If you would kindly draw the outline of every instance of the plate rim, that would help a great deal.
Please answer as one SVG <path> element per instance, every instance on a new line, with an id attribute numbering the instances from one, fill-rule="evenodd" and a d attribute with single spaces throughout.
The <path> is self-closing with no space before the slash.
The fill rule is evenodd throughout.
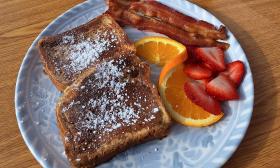
<path id="1" fill-rule="evenodd" d="M 16 82 L 15 93 L 15 99 L 14 97 L 15 105 L 15 109 L 18 126 L 25 143 L 32 154 L 35 158 L 40 164 L 40 165 L 45 167 L 46 165 L 42 160 L 38 154 L 36 154 L 35 148 L 30 144 L 31 142 L 27 139 L 27 135 L 24 132 L 23 126 L 21 125 L 19 116 L 20 116 L 19 102 L 21 82 L 21 78 L 25 75 L 23 73 L 26 64 L 30 61 L 28 56 L 36 46 L 39 39 L 57 22 L 65 16 L 75 10 L 77 10 L 82 7 L 87 5 L 91 5 L 90 2 L 103 1 L 101 0 L 91 0 L 80 3 L 64 12 L 61 14 L 46 26 L 35 39 L 27 51 L 23 59 L 19 69 Z M 252 94 L 249 101 L 248 106 L 251 106 L 246 120 L 241 123 L 243 124 L 239 132 L 239 138 L 234 141 L 234 145 L 231 145 L 231 148 L 228 148 L 228 150 L 224 150 L 223 156 L 218 158 L 215 154 L 215 159 L 211 161 L 213 167 L 220 167 L 225 164 L 225 163 L 233 154 L 239 146 L 245 136 L 252 118 L 253 109 L 254 101 L 254 83 L 249 61 L 248 60 L 246 54 L 243 49 L 238 40 L 234 35 L 230 29 L 230 28 L 226 26 L 228 30 L 232 35 L 235 39 L 246 59 L 248 63 L 247 73 L 251 74 L 249 79 L 252 89 Z M 220 21 L 217 17 L 207 10 L 203 8 L 198 5 L 188 1 L 180 0 L 176 0 L 182 3 L 192 5 L 200 10 L 205 12 L 208 15 L 219 21 L 221 23 L 225 25 L 224 23 Z M 225 143 L 218 152 L 227 147 Z M 230 133 L 230 137 L 231 136 L 236 128 Z"/>

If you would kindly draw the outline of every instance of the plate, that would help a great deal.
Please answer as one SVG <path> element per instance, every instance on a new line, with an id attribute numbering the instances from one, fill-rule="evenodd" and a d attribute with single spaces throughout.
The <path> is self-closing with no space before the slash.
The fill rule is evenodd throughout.
<path id="1" fill-rule="evenodd" d="M 245 63 L 246 69 L 246 75 L 239 89 L 241 96 L 240 101 L 230 101 L 222 106 L 226 114 L 223 120 L 212 126 L 205 128 L 196 128 L 186 127 L 176 124 L 172 125 L 170 135 L 162 140 L 155 140 L 132 148 L 118 155 L 110 161 L 99 166 L 103 168 L 118 167 L 174 167 L 178 168 L 183 167 L 220 167 L 225 163 L 236 149 L 244 136 L 250 121 L 253 105 L 254 93 L 252 76 L 248 61 L 241 47 L 233 34 L 229 31 L 229 38 L 227 41 L 231 46 L 226 53 L 227 61 L 241 60 Z M 55 109 L 55 105 L 60 95 L 58 91 L 48 78 L 43 72 L 36 46 L 39 39 L 43 36 L 56 34 L 80 25 L 94 18 L 104 12 L 107 8 L 103 0 L 91 0 L 80 4 L 61 15 L 42 31 L 30 47 L 24 59 L 20 68 L 17 80 L 15 94 L 15 102 L 16 114 L 19 127 L 24 140 L 33 155 L 43 167 L 47 167 L 62 168 L 69 167 L 69 163 L 65 156 L 64 149 L 56 124 Z M 223 24 L 215 17 L 205 10 L 185 0 L 160 0 L 160 2 L 169 6 L 181 12 L 199 19 L 207 21 L 215 25 Z M 131 28 L 125 28 L 131 40 L 136 40 L 143 36 L 155 34 L 154 33 L 144 32 Z M 158 75 L 158 71 L 154 70 L 152 76 L 153 80 Z"/>

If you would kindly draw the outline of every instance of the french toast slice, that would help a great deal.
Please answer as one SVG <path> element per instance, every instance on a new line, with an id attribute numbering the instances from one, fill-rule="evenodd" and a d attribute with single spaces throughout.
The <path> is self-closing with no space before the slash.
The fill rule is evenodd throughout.
<path id="1" fill-rule="evenodd" d="M 56 113 L 62 139 L 64 143 L 66 154 L 73 167 L 94 167 L 104 162 L 109 160 L 117 154 L 137 144 L 154 139 L 160 139 L 167 136 L 171 121 L 161 102 L 157 89 L 150 81 L 150 70 L 149 65 L 141 61 L 134 53 L 128 54 L 120 54 L 118 58 L 107 59 L 84 73 L 70 86 L 66 88 L 56 107 Z"/>
<path id="2" fill-rule="evenodd" d="M 62 91 L 74 81 L 76 80 L 78 76 L 88 69 L 104 59 L 111 57 L 113 53 L 119 50 L 136 51 L 132 43 L 128 40 L 127 36 L 123 30 L 109 14 L 104 14 L 87 23 L 76 28 L 57 35 L 43 37 L 38 43 L 38 47 L 42 64 L 43 62 L 44 70 L 48 75 L 59 91 Z"/>

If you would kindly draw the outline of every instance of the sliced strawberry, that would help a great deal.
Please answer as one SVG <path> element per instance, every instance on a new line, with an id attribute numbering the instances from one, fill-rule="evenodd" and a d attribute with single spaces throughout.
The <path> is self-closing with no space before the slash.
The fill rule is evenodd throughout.
<path id="1" fill-rule="evenodd" d="M 227 76 L 223 74 L 219 74 L 218 76 L 209 82 L 206 86 L 206 92 L 210 95 L 217 99 L 222 101 L 227 100 L 239 99 L 239 96 L 234 84 Z"/>
<path id="2" fill-rule="evenodd" d="M 221 48 L 217 47 L 206 47 L 204 48 L 197 48 L 195 49 L 195 53 L 196 57 L 204 62 L 210 66 L 214 70 L 221 72 L 219 71 L 224 71 L 226 68 L 224 58 L 224 52 Z"/>
<path id="3" fill-rule="evenodd" d="M 197 59 L 194 57 L 189 56 L 187 60 L 183 63 L 185 63 L 185 65 L 190 64 L 194 64 L 199 63 Z"/>
<path id="4" fill-rule="evenodd" d="M 235 61 L 233 62 L 232 62 L 228 64 L 227 63 L 227 68 L 225 72 L 222 73 L 226 75 L 227 75 L 231 81 L 233 81 L 236 87 L 238 87 L 240 84 L 243 78 L 245 73 L 245 69 L 244 65 L 242 61 Z"/>
<path id="5" fill-rule="evenodd" d="M 195 80 L 201 84 L 201 87 L 202 85 L 204 89 L 206 89 L 206 85 L 213 79 L 211 78 L 206 78 L 208 79 Z"/>
<path id="6" fill-rule="evenodd" d="M 194 57 L 195 53 L 194 54 L 195 47 L 189 46 L 187 46 L 187 52 L 189 57 Z"/>
<path id="7" fill-rule="evenodd" d="M 199 61 L 195 56 L 194 52 L 195 48 L 193 47 L 187 47 L 188 57 L 188 58 L 185 62 L 186 64 L 193 63 L 198 63 Z"/>
<path id="8" fill-rule="evenodd" d="M 212 72 L 207 68 L 200 64 L 192 63 L 190 63 L 186 65 L 184 69 L 185 74 L 189 76 L 190 78 L 198 80 L 203 79 L 210 78 L 212 76 Z"/>
<path id="9" fill-rule="evenodd" d="M 201 85 L 201 84 L 193 80 L 190 80 L 186 82 L 184 86 L 185 92 L 187 96 L 192 102 L 201 107 L 205 110 L 212 114 L 217 115 L 221 114 L 222 111 L 221 108 L 219 101 L 216 100 L 207 94 L 205 90 Z"/>
<path id="10" fill-rule="evenodd" d="M 217 71 L 208 64 L 204 62 L 202 62 L 203 66 L 204 66 L 213 72 Z"/>

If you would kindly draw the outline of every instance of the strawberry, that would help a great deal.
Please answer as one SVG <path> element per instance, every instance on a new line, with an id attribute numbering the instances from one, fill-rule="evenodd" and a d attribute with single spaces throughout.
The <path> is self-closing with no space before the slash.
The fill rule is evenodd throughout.
<path id="1" fill-rule="evenodd" d="M 189 76 L 190 78 L 198 80 L 200 79 L 204 79 L 208 78 L 212 76 L 212 72 L 207 68 L 200 64 L 192 63 L 190 63 L 186 65 L 184 69 L 185 74 Z"/>
<path id="2" fill-rule="evenodd" d="M 218 76 L 209 82 L 206 86 L 206 92 L 210 95 L 217 99 L 222 101 L 227 100 L 239 99 L 239 96 L 234 84 L 227 76 L 223 74 L 219 74 Z"/>
<path id="3" fill-rule="evenodd" d="M 189 46 L 187 46 L 187 52 L 189 57 L 194 57 L 195 54 L 194 53 L 195 47 Z"/>
<path id="4" fill-rule="evenodd" d="M 238 60 L 239 61 L 230 62 L 232 63 L 227 64 L 227 68 L 225 72 L 222 73 L 226 75 L 229 77 L 229 78 L 235 85 L 237 87 L 239 86 L 244 76 L 245 70 L 245 68 L 243 62 Z"/>
<path id="5" fill-rule="evenodd" d="M 208 64 L 204 62 L 202 62 L 203 66 L 204 66 L 213 72 L 217 71 L 214 69 Z"/>
<path id="6" fill-rule="evenodd" d="M 187 97 L 194 103 L 210 113 L 217 115 L 221 114 L 221 107 L 219 101 L 216 100 L 212 97 L 207 94 L 205 90 L 201 84 L 193 80 L 189 80 L 185 83 L 184 88 L 185 92 Z"/>
<path id="7" fill-rule="evenodd" d="M 195 51 L 194 51 L 197 58 L 197 59 L 201 60 L 205 63 L 209 65 L 213 70 L 218 71 L 224 71 L 226 68 L 224 58 L 224 52 L 221 48 L 217 47 L 206 47 L 204 48 L 196 48 Z"/>
<path id="8" fill-rule="evenodd" d="M 201 87 L 202 85 L 205 90 L 207 84 L 213 79 L 211 78 L 206 78 L 208 79 L 195 80 L 201 84 Z"/>

